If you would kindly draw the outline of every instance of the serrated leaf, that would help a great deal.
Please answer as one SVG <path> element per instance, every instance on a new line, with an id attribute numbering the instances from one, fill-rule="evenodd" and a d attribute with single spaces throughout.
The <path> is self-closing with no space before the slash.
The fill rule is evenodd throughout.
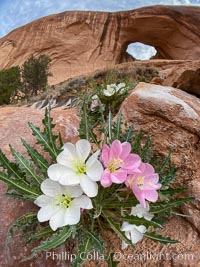
<path id="1" fill-rule="evenodd" d="M 24 174 L 25 172 L 26 178 L 31 178 L 36 184 L 40 185 L 42 181 L 38 176 L 35 171 L 35 170 L 32 166 L 30 161 L 23 157 L 22 154 L 16 151 L 10 145 L 11 152 L 15 159 L 20 169 Z"/>
<path id="2" fill-rule="evenodd" d="M 49 238 L 46 240 L 42 242 L 42 244 L 37 247 L 36 246 L 33 250 L 33 253 L 38 253 L 44 251 L 50 251 L 48 250 L 56 248 L 61 245 L 69 238 L 70 238 L 75 229 L 74 226 L 66 226 L 60 229 L 54 234 Z"/>
<path id="3" fill-rule="evenodd" d="M 156 202 L 156 203 L 151 205 L 151 207 L 150 212 L 154 214 L 156 214 L 164 212 L 169 211 L 173 208 L 178 206 L 184 203 L 189 202 L 195 199 L 191 197 L 186 197 L 188 198 L 180 198 L 175 200 L 171 200 L 167 202 Z"/>
<path id="4" fill-rule="evenodd" d="M 22 180 L 12 179 L 8 177 L 5 173 L 1 172 L 0 173 L 0 180 L 1 180 L 7 184 L 9 190 L 13 189 L 18 191 L 26 195 L 28 200 L 35 200 L 40 194 L 39 192 L 34 189 L 29 185 Z"/>
<path id="5" fill-rule="evenodd" d="M 114 223 L 114 221 L 105 214 L 104 213 L 104 218 L 106 219 L 110 226 L 113 230 L 121 239 L 121 240 L 125 241 L 128 245 L 134 249 L 135 249 L 135 247 L 132 242 L 128 239 L 123 231 L 122 232 L 118 224 Z"/>
<path id="6" fill-rule="evenodd" d="M 78 252 L 79 252 L 75 260 L 73 261 L 72 266 L 73 267 L 79 267 L 84 263 L 85 259 L 83 258 L 86 258 L 81 256 L 81 255 L 85 255 L 85 256 L 93 249 L 92 244 L 90 236 L 89 238 L 85 238 L 81 245 L 78 248 Z"/>
<path id="7" fill-rule="evenodd" d="M 49 166 L 47 165 L 49 165 L 45 158 L 34 148 L 29 145 L 22 137 L 21 140 L 23 145 L 26 149 L 29 155 L 34 163 L 40 170 L 41 171 L 45 174 L 47 173 L 47 170 Z"/>
<path id="8" fill-rule="evenodd" d="M 27 233 L 27 229 L 26 225 L 31 228 L 31 231 L 35 225 L 34 221 L 35 222 L 39 222 L 37 220 L 37 213 L 31 212 L 21 216 L 14 221 L 10 226 L 7 232 L 5 244 L 6 257 L 9 262 L 10 260 L 9 245 L 9 241 L 12 236 L 13 238 L 13 229 L 16 227 L 21 234 L 26 233 Z M 23 230 L 24 225 L 26 228 L 26 230 Z"/>
<path id="9" fill-rule="evenodd" d="M 149 221 L 144 219 L 145 218 L 139 218 L 135 216 L 126 216 L 119 218 L 123 221 L 126 221 L 132 224 L 134 224 L 138 226 L 143 225 L 147 227 L 147 228 L 151 226 L 153 226 L 155 228 L 161 228 L 163 227 L 159 224 L 153 221 Z"/>
<path id="10" fill-rule="evenodd" d="M 43 149 L 44 151 L 49 153 L 51 156 L 53 160 L 55 160 L 57 156 L 57 152 L 56 154 L 55 152 L 52 148 L 49 143 L 49 141 L 46 135 L 47 134 L 42 133 L 39 128 L 39 127 L 36 126 L 31 123 L 29 123 L 29 127 L 31 128 L 32 132 L 32 134 L 36 137 L 37 141 L 37 145 L 38 144 L 43 147 Z"/>
<path id="11" fill-rule="evenodd" d="M 99 237 L 99 236 L 95 234 L 90 231 L 87 231 L 87 233 L 91 238 L 93 245 L 94 248 L 100 252 L 100 254 L 103 254 L 104 252 L 104 246 L 103 242 Z"/>
<path id="12" fill-rule="evenodd" d="M 154 232 L 150 233 L 144 233 L 143 235 L 148 238 L 153 239 L 151 240 L 157 241 L 163 244 L 174 243 L 179 243 L 179 241 L 175 240 L 172 239 L 168 237 L 164 237 L 161 235 L 159 235 Z"/>
<path id="13" fill-rule="evenodd" d="M 161 193 L 165 195 L 171 195 L 172 196 L 179 193 L 185 192 L 187 189 L 188 188 L 169 188 L 165 190 L 160 189 L 162 190 L 159 190 L 159 193 Z"/>
<path id="14" fill-rule="evenodd" d="M 45 116 L 43 120 L 42 121 L 42 122 L 44 126 L 44 132 L 48 138 L 49 145 L 50 145 L 54 153 L 54 155 L 56 155 L 57 157 L 58 152 L 55 142 L 58 137 L 57 135 L 53 135 L 53 129 L 55 126 L 55 124 L 52 124 L 53 119 L 50 116 L 50 108 L 48 108 L 50 107 L 46 108 L 45 112 Z"/>
<path id="15" fill-rule="evenodd" d="M 0 167 L 2 167 L 2 168 L 7 170 L 7 174 L 10 176 L 14 176 L 19 179 L 22 179 L 22 175 L 20 171 L 19 173 L 19 169 L 18 166 L 14 163 L 9 161 L 0 148 Z"/>
<path id="16" fill-rule="evenodd" d="M 29 240 L 38 240 L 47 236 L 54 233 L 52 229 L 48 226 L 46 227 L 44 227 L 38 230 L 32 234 L 30 235 Z"/>

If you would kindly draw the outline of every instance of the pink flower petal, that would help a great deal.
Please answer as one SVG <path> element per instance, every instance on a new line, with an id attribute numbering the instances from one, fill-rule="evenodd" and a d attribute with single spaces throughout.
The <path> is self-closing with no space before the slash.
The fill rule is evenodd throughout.
<path id="1" fill-rule="evenodd" d="M 151 176 L 147 177 L 146 177 L 145 181 L 147 181 L 154 184 L 158 183 L 159 179 L 159 175 L 156 173 L 152 174 Z"/>
<path id="2" fill-rule="evenodd" d="M 104 187 L 108 187 L 111 186 L 112 182 L 111 179 L 110 174 L 106 169 L 103 173 L 100 181 L 102 186 Z"/>
<path id="3" fill-rule="evenodd" d="M 126 159 L 123 164 L 122 167 L 123 169 L 130 170 L 129 174 L 130 173 L 132 173 L 136 171 L 140 165 L 141 163 L 141 158 L 136 154 L 130 154 Z"/>
<path id="4" fill-rule="evenodd" d="M 143 197 L 143 192 L 137 192 L 133 191 L 134 194 L 137 199 L 144 208 L 146 208 L 146 202 L 144 196 Z"/>
<path id="5" fill-rule="evenodd" d="M 113 173 L 110 174 L 111 179 L 113 183 L 121 184 L 122 183 L 126 180 L 127 174 L 127 172 L 121 171 L 120 169 L 120 171 Z"/>
<path id="6" fill-rule="evenodd" d="M 110 147 L 109 149 L 108 145 L 104 144 L 103 147 L 102 152 L 100 158 L 101 156 L 101 160 L 106 168 L 107 166 L 108 168 L 109 157 L 110 151 Z"/>
<path id="7" fill-rule="evenodd" d="M 147 163 L 143 163 L 142 166 L 143 164 L 142 168 L 143 166 L 143 172 L 144 176 L 147 176 L 148 174 L 148 176 L 155 173 L 155 171 L 152 165 Z"/>
<path id="8" fill-rule="evenodd" d="M 119 157 L 122 152 L 122 145 L 120 141 L 119 140 L 115 140 L 114 142 L 113 140 L 110 150 L 110 159 L 116 158 L 120 158 Z"/>
<path id="9" fill-rule="evenodd" d="M 122 152 L 120 156 L 121 159 L 124 160 L 127 158 L 131 151 L 131 147 L 130 143 L 126 142 L 125 142 L 123 143 L 122 144 Z"/>
<path id="10" fill-rule="evenodd" d="M 144 192 L 145 193 L 145 197 L 148 201 L 152 202 L 156 202 L 158 198 L 158 194 L 157 191 L 153 190 Z"/>

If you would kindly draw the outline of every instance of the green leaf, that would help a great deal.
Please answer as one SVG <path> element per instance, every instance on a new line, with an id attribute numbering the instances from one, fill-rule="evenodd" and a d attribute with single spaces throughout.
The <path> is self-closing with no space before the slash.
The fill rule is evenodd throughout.
<path id="1" fill-rule="evenodd" d="M 122 123 L 122 114 L 120 111 L 119 114 L 117 118 L 116 127 L 116 134 L 115 139 L 119 140 L 121 133 L 121 129 L 122 131 L 121 127 Z"/>
<path id="2" fill-rule="evenodd" d="M 29 127 L 31 128 L 33 134 L 37 139 L 37 144 L 40 144 L 38 145 L 43 146 L 43 149 L 44 151 L 49 153 L 53 160 L 55 160 L 57 156 L 57 153 L 55 153 L 54 148 L 53 150 L 50 144 L 48 138 L 45 134 L 40 131 L 39 127 L 35 126 L 31 123 L 29 123 Z"/>
<path id="3" fill-rule="evenodd" d="M 113 257 L 114 259 L 114 253 L 109 253 L 108 258 L 107 256 L 106 261 L 108 265 L 108 267 L 117 267 L 120 262 L 121 261 L 114 261 Z"/>
<path id="4" fill-rule="evenodd" d="M 164 237 L 155 233 L 156 232 L 151 232 L 153 233 L 144 233 L 143 235 L 148 238 L 153 239 L 151 240 L 157 241 L 163 244 L 174 243 L 179 243 L 179 241 L 175 240 L 172 239 L 168 237 Z"/>
<path id="5" fill-rule="evenodd" d="M 53 129 L 55 126 L 55 124 L 52 124 L 53 119 L 50 116 L 50 107 L 47 107 L 45 111 L 45 116 L 43 120 L 42 120 L 44 127 L 44 132 L 46 135 L 48 139 L 48 142 L 52 150 L 54 155 L 57 156 L 59 151 L 58 150 L 55 144 L 56 141 L 58 137 L 57 135 L 53 135 Z"/>
<path id="6" fill-rule="evenodd" d="M 172 208 L 177 207 L 182 204 L 194 200 L 194 198 L 192 197 L 188 197 L 186 198 L 180 198 L 175 200 L 171 200 L 167 202 L 166 201 L 162 202 L 156 202 L 155 204 L 153 203 L 152 202 L 150 212 L 154 214 L 162 213 L 168 211 L 170 211 Z"/>
<path id="7" fill-rule="evenodd" d="M 44 227 L 38 230 L 32 234 L 30 235 L 29 239 L 30 241 L 34 240 L 38 240 L 47 236 L 54 233 L 52 229 L 48 226 L 46 227 Z"/>
<path id="8" fill-rule="evenodd" d="M 5 244 L 6 257 L 8 261 L 10 261 L 9 244 L 10 239 L 13 238 L 13 231 L 16 226 L 18 230 L 22 235 L 24 235 L 28 233 L 26 232 L 32 231 L 39 222 L 38 223 L 37 217 L 37 213 L 33 212 L 31 212 L 21 216 L 11 224 L 7 232 Z"/>
<path id="9" fill-rule="evenodd" d="M 87 231 L 88 237 L 89 235 L 91 239 L 93 244 L 93 248 L 97 249 L 100 253 L 101 254 L 105 253 L 104 252 L 104 246 L 103 242 L 99 237 L 99 236 L 95 234 L 90 231 Z"/>
<path id="10" fill-rule="evenodd" d="M 73 261 L 72 266 L 73 267 L 80 267 L 84 262 L 85 261 L 84 258 L 86 258 L 87 254 L 92 250 L 93 250 L 92 241 L 91 243 L 91 238 L 89 237 L 84 236 L 84 240 L 83 238 L 82 242 L 80 246 L 79 244 L 78 251 L 79 252 L 75 260 Z"/>
<path id="11" fill-rule="evenodd" d="M 109 142 L 111 143 L 113 141 L 112 134 L 112 126 L 113 124 L 112 119 L 112 115 L 111 110 L 109 110 L 108 123 L 108 130 Z"/>
<path id="12" fill-rule="evenodd" d="M 42 242 L 42 244 L 37 247 L 36 246 L 33 250 L 33 253 L 37 253 L 36 254 L 42 251 L 48 251 L 51 249 L 57 248 L 58 247 L 64 243 L 66 242 L 66 240 L 70 238 L 75 230 L 74 226 L 66 226 L 60 229 L 54 234 L 49 238 L 46 240 Z"/>
<path id="13" fill-rule="evenodd" d="M 45 174 L 47 174 L 47 170 L 49 166 L 47 165 L 49 165 L 45 158 L 34 148 L 29 145 L 22 137 L 21 140 L 23 145 L 26 149 L 29 155 L 34 163 L 38 168 L 41 171 Z"/>
<path id="14" fill-rule="evenodd" d="M 25 172 L 26 178 L 31 178 L 32 182 L 33 181 L 40 186 L 42 180 L 40 178 L 36 173 L 34 168 L 32 166 L 31 162 L 23 157 L 21 154 L 22 153 L 17 152 L 13 149 L 11 145 L 10 146 L 11 152 L 15 159 L 20 169 L 24 174 Z"/>
<path id="15" fill-rule="evenodd" d="M 138 226 L 143 225 L 147 227 L 147 228 L 151 226 L 152 226 L 156 228 L 161 228 L 163 227 L 159 224 L 153 221 L 149 221 L 144 219 L 145 218 L 139 218 L 135 216 L 127 216 L 119 218 L 123 221 L 126 221 L 132 224 L 134 224 Z"/>
<path id="16" fill-rule="evenodd" d="M 0 152 L 0 167 L 2 167 L 2 168 L 7 170 L 7 174 L 10 176 L 13 176 L 21 180 L 23 175 L 22 174 L 19 169 L 17 165 L 14 163 L 9 161 L 2 151 L 1 149 Z"/>
<path id="17" fill-rule="evenodd" d="M 18 191 L 27 197 L 26 198 L 26 199 L 31 200 L 35 200 L 40 194 L 39 192 L 34 189 L 29 185 L 22 180 L 14 179 L 9 178 L 5 173 L 1 172 L 0 173 L 0 180 L 1 180 L 7 184 L 9 190 L 13 189 Z"/>
<path id="18" fill-rule="evenodd" d="M 128 127 L 125 132 L 124 136 L 125 138 L 124 137 L 125 140 L 124 141 L 131 143 L 133 136 L 134 130 L 133 125 L 132 125 Z"/>
<path id="19" fill-rule="evenodd" d="M 123 231 L 122 232 L 118 224 L 114 223 L 114 222 L 109 216 L 109 215 L 107 216 L 104 212 L 103 214 L 104 218 L 106 219 L 110 226 L 113 230 L 121 239 L 122 240 L 124 240 L 128 245 L 134 249 L 135 249 L 135 247 L 132 242 L 128 239 Z"/>

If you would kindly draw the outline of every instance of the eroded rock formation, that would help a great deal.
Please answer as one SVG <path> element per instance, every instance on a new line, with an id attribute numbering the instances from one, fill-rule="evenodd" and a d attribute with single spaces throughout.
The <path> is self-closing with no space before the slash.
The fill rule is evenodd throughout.
<path id="1" fill-rule="evenodd" d="M 135 42 L 139 42 L 150 45 L 155 47 L 157 51 L 157 57 L 167 59 L 200 59 L 200 8 L 196 7 L 170 6 L 152 6 L 129 11 L 112 13 L 102 12 L 85 12 L 81 11 L 65 12 L 58 14 L 45 17 L 30 23 L 13 31 L 4 37 L 0 39 L 0 69 L 9 67 L 15 65 L 21 65 L 31 54 L 38 55 L 44 53 L 51 57 L 52 61 L 52 71 L 54 75 L 50 82 L 55 84 L 68 78 L 74 76 L 87 73 L 105 67 L 132 60 L 126 52 L 128 44 Z"/>

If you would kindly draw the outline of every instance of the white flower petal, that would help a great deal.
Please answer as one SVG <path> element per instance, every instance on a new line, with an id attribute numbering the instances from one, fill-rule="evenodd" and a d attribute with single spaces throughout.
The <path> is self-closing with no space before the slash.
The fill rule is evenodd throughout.
<path id="1" fill-rule="evenodd" d="M 72 170 L 62 165 L 58 164 L 53 164 L 55 165 L 51 165 L 48 169 L 48 175 L 51 180 L 58 181 L 60 184 L 65 185 L 74 185 L 79 184 L 79 176 Z"/>
<path id="2" fill-rule="evenodd" d="M 37 217 L 39 221 L 40 222 L 44 222 L 50 220 L 50 218 L 58 212 L 60 208 L 59 206 L 47 205 L 49 206 L 45 206 L 41 208 L 38 212 Z"/>
<path id="3" fill-rule="evenodd" d="M 135 244 L 141 240 L 142 240 L 143 236 L 141 233 L 136 230 L 135 231 L 131 231 L 131 241 L 134 245 Z"/>
<path id="4" fill-rule="evenodd" d="M 145 233 L 147 229 L 146 228 L 146 227 L 142 225 L 138 226 L 135 225 L 135 229 L 140 232 L 143 233 Z"/>
<path id="5" fill-rule="evenodd" d="M 140 204 L 138 204 L 134 207 L 132 207 L 131 212 L 130 216 L 131 215 L 132 215 L 136 216 L 140 218 L 144 217 L 145 219 L 150 221 L 154 216 L 154 215 L 149 212 L 148 212 L 150 208 L 149 205 L 149 204 L 146 200 L 145 204 L 146 202 L 146 208 L 145 208 Z"/>
<path id="6" fill-rule="evenodd" d="M 71 143 L 67 142 L 69 143 L 65 143 L 63 148 L 64 148 L 63 154 L 67 156 L 69 159 L 73 160 L 73 159 L 78 157 L 77 151 L 75 145 Z"/>
<path id="7" fill-rule="evenodd" d="M 73 200 L 73 205 L 77 206 L 84 209 L 92 209 L 93 207 L 92 202 L 90 198 L 84 195 L 82 196 L 81 196 Z"/>
<path id="8" fill-rule="evenodd" d="M 143 216 L 146 220 L 151 221 L 154 216 L 155 215 L 147 212 L 143 214 L 145 215 Z"/>
<path id="9" fill-rule="evenodd" d="M 49 224 L 50 226 L 53 231 L 57 230 L 57 228 L 62 227 L 65 225 L 64 217 L 65 213 L 66 210 L 62 208 L 53 216 L 52 216 L 49 222 Z"/>
<path id="10" fill-rule="evenodd" d="M 72 198 L 79 197 L 83 194 L 83 191 L 80 186 L 63 186 L 62 189 L 64 195 L 68 195 L 72 197 Z"/>
<path id="11" fill-rule="evenodd" d="M 72 172 L 70 173 L 65 174 L 65 176 L 64 176 L 59 179 L 59 183 L 62 185 L 69 186 L 74 186 L 79 184 L 80 183 L 80 179 L 79 175 L 75 174 L 77 173 Z"/>
<path id="12" fill-rule="evenodd" d="M 34 202 L 34 204 L 35 204 L 40 207 L 43 207 L 52 203 L 53 197 L 51 197 L 46 195 L 42 195 L 38 197 L 37 198 Z"/>
<path id="13" fill-rule="evenodd" d="M 84 175 L 83 174 L 80 178 L 80 184 L 85 194 L 90 197 L 95 197 L 98 193 L 98 187 L 97 183 L 91 180 L 90 179 L 88 176 Z"/>
<path id="14" fill-rule="evenodd" d="M 53 197 L 57 195 L 58 194 L 62 194 L 62 192 L 61 187 L 59 183 L 51 180 L 49 179 L 47 179 L 43 181 L 41 185 L 41 189 L 44 194 L 48 196 Z"/>
<path id="15" fill-rule="evenodd" d="M 72 225 L 77 224 L 80 220 L 80 208 L 72 205 L 73 206 L 71 206 L 68 208 L 67 209 L 65 212 L 64 218 L 65 224 L 66 225 Z"/>
<path id="16" fill-rule="evenodd" d="M 94 158 L 93 157 L 97 159 L 98 159 L 99 156 L 101 152 L 101 150 L 97 150 L 95 153 L 94 152 L 90 158 Z"/>
<path id="17" fill-rule="evenodd" d="M 126 249 L 128 246 L 128 245 L 123 239 L 122 241 L 122 250 Z"/>
<path id="18" fill-rule="evenodd" d="M 71 169 L 73 169 L 73 165 L 72 161 L 73 159 L 70 153 L 66 150 L 64 150 L 64 151 L 60 153 L 57 157 L 57 162 L 61 165 L 62 165 Z"/>
<path id="19" fill-rule="evenodd" d="M 87 175 L 92 179 L 90 180 L 96 181 L 100 181 L 100 179 L 102 175 L 103 171 L 103 167 L 101 163 L 94 157 L 90 157 L 88 161 L 86 163 L 86 171 Z"/>
<path id="20" fill-rule="evenodd" d="M 91 150 L 91 145 L 89 141 L 85 139 L 83 139 L 79 140 L 76 144 L 76 147 L 78 155 L 79 160 L 85 162 L 85 161 L 89 155 Z"/>
<path id="21" fill-rule="evenodd" d="M 123 222 L 121 229 L 123 231 L 132 231 L 134 229 L 134 225 L 130 224 L 127 222 Z"/>

